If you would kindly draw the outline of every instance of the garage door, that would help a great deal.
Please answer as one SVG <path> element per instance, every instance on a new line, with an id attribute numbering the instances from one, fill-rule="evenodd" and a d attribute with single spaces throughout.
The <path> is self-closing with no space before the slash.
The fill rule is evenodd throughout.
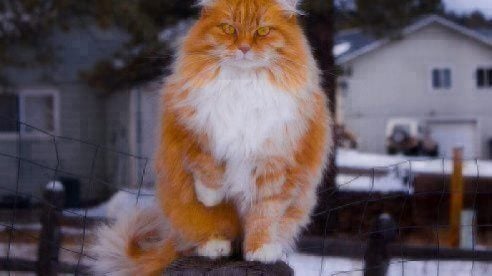
<path id="1" fill-rule="evenodd" d="M 476 146 L 477 136 L 477 125 L 473 122 L 466 123 L 444 122 L 430 123 L 431 134 L 434 139 L 439 143 L 439 152 L 441 157 L 451 158 L 452 156 L 453 149 L 457 147 L 464 147 L 464 158 L 476 158 L 477 156 Z"/>

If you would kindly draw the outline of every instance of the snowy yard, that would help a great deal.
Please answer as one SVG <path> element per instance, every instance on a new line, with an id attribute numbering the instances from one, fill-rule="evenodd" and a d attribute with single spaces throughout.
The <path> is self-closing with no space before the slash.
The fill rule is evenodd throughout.
<path id="1" fill-rule="evenodd" d="M 451 174 L 453 165 L 452 160 L 444 160 L 440 158 L 412 157 L 400 155 L 387 155 L 361 152 L 353 150 L 339 149 L 337 157 L 337 166 L 343 167 L 372 170 L 373 168 L 378 169 L 388 169 L 395 168 L 410 169 L 413 173 L 447 174 Z M 492 177 L 492 160 L 476 160 L 464 160 L 463 169 L 463 176 L 476 177 L 478 172 L 481 177 Z"/>
<path id="2" fill-rule="evenodd" d="M 411 261 L 409 260 L 403 261 L 395 259 L 391 261 L 389 269 L 388 276 L 397 276 L 401 275 L 418 276 L 434 276 L 438 275 L 443 276 L 479 276 L 492 275 L 492 263 L 464 261 Z M 312 256 L 303 254 L 293 253 L 288 256 L 285 261 L 294 269 L 295 275 L 304 276 L 320 276 L 343 275 L 362 276 L 364 264 L 362 260 L 344 258 Z M 37 246 L 33 244 L 16 244 L 11 247 L 10 252 L 11 256 L 35 261 Z M 74 264 L 78 261 L 79 255 L 66 250 L 60 250 L 60 257 L 61 261 Z M 0 255 L 6 256 L 7 246 L 4 244 L 0 244 Z M 76 252 L 80 251 L 80 247 L 72 246 L 66 249 L 72 250 Z M 89 264 L 90 260 L 83 258 L 81 264 Z M 33 274 L 21 274 L 24 275 L 35 275 Z"/>
<path id="3" fill-rule="evenodd" d="M 410 171 L 414 172 L 439 174 L 451 172 L 452 163 L 450 161 L 414 159 L 409 161 L 408 157 L 371 154 L 363 153 L 347 150 L 340 150 L 337 158 L 338 166 L 370 170 L 375 167 L 386 169 L 384 174 L 370 175 L 339 174 L 336 179 L 338 187 L 342 190 L 359 192 L 372 191 L 384 193 L 395 192 L 412 193 L 405 176 Z M 492 263 L 464 261 L 418 261 L 393 259 L 390 265 L 388 275 L 451 275 L 455 276 L 468 275 L 492 275 Z M 87 216 L 93 218 L 116 218 L 131 211 L 137 205 L 144 207 L 155 204 L 154 189 L 143 189 L 139 191 L 135 189 L 129 189 L 117 193 L 107 202 L 88 209 L 69 209 L 64 211 L 64 216 L 79 217 Z M 359 259 L 311 256 L 297 253 L 293 253 L 286 257 L 286 262 L 295 269 L 296 275 L 308 276 L 313 275 L 363 275 L 363 261 Z M 31 260 L 35 260 L 37 253 L 37 244 L 26 242 L 15 242 L 9 248 L 5 241 L 0 244 L 0 256 L 6 256 L 8 251 L 11 257 Z M 64 248 L 60 250 L 60 260 L 67 263 L 77 264 L 80 257 L 79 252 L 83 249 L 85 254 L 90 254 L 88 247 L 94 228 L 86 230 L 87 239 L 84 247 L 76 239 L 69 244 L 64 244 Z M 470 161 L 464 162 L 464 176 L 476 176 L 478 170 L 481 176 L 492 177 L 492 161 Z M 26 232 L 35 232 L 40 230 L 40 225 L 36 223 L 17 224 L 15 229 Z M 79 228 L 62 227 L 62 232 L 67 236 L 81 237 L 85 231 Z M 82 258 L 80 263 L 86 265 L 91 262 L 90 258 Z M 0 227 L 0 231 L 7 232 L 6 227 Z"/>
<path id="4" fill-rule="evenodd" d="M 386 169 L 387 173 L 383 175 L 377 175 L 373 176 L 350 174 L 339 174 L 336 179 L 337 185 L 341 190 L 348 191 L 359 191 L 357 192 L 369 191 L 385 193 L 390 192 L 397 192 L 412 193 L 413 191 L 405 181 L 404 177 L 411 173 L 450 174 L 453 166 L 452 161 L 439 159 L 431 159 L 419 157 L 412 157 L 397 155 L 388 155 L 358 152 L 353 150 L 339 149 L 337 159 L 337 165 L 340 167 L 369 170 L 375 169 Z M 153 189 L 144 189 L 140 191 L 133 189 L 119 192 L 106 204 L 87 210 L 87 215 L 91 217 L 106 217 L 116 218 L 118 213 L 123 213 L 127 211 L 137 203 L 142 206 L 147 206 L 153 203 L 154 193 Z M 492 177 L 492 161 L 478 160 L 465 160 L 463 168 L 463 176 L 476 177 L 478 173 L 480 177 Z M 86 212 L 83 210 L 71 209 L 64 213 L 68 216 L 83 216 Z"/>
<path id="5" fill-rule="evenodd" d="M 397 276 L 401 275 L 416 276 L 434 276 L 438 275 L 443 276 L 472 276 L 492 275 L 492 263 L 464 261 L 427 261 L 399 260 L 395 259 L 391 261 L 389 268 L 388 276 Z M 362 276 L 364 266 L 362 260 L 357 260 L 344 258 L 322 257 L 297 254 L 292 254 L 287 258 L 287 262 L 295 271 L 295 275 L 309 276 L 332 275 L 341 275 Z"/>
<path id="6" fill-rule="evenodd" d="M 449 175 L 452 173 L 453 163 L 451 160 L 433 159 L 422 157 L 411 157 L 399 155 L 388 155 L 358 152 L 353 150 L 339 149 L 337 157 L 337 165 L 342 169 L 360 170 L 370 172 L 374 170 L 381 173 L 372 175 L 347 174 L 342 173 L 337 176 L 336 183 L 340 190 L 344 191 L 389 193 L 392 192 L 413 193 L 413 188 L 408 185 L 408 176 L 416 174 Z M 479 177 L 492 178 L 492 161 L 488 160 L 464 160 L 463 165 L 463 175 L 466 177 Z"/>
<path id="7" fill-rule="evenodd" d="M 401 260 L 395 259 L 391 261 L 388 274 L 389 276 L 406 275 L 417 275 L 421 276 L 432 275 L 439 275 L 443 276 L 448 275 L 458 276 L 481 275 L 492 275 L 492 263 L 464 261 L 427 261 Z M 312 256 L 298 253 L 293 253 L 286 258 L 286 262 L 294 269 L 297 275 L 308 276 L 313 275 L 363 275 L 363 269 L 364 265 L 362 260 L 344 258 Z M 128 212 L 129 208 L 133 208 L 137 201 L 137 195 L 134 191 L 130 190 L 127 192 L 120 192 L 113 196 L 111 200 L 107 203 L 92 209 L 89 209 L 87 213 L 90 216 L 106 216 L 116 218 L 119 214 Z M 347 178 L 344 176 L 339 176 L 339 184 L 344 183 L 355 183 L 351 188 L 357 190 L 367 188 L 372 182 L 371 178 L 360 177 L 355 180 Z M 379 179 L 385 184 L 378 187 L 387 191 L 403 190 L 402 182 L 392 182 L 392 180 L 399 181 L 397 177 L 390 175 Z M 138 199 L 138 205 L 143 206 L 147 206 L 154 203 L 153 190 L 145 190 L 144 195 Z M 84 212 L 80 210 L 69 210 L 72 214 L 76 213 L 83 214 Z"/>

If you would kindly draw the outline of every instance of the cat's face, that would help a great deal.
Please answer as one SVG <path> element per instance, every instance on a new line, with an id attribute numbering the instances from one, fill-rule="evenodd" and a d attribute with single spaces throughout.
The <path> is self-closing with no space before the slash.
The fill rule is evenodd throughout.
<path id="1" fill-rule="evenodd" d="M 248 69 L 268 68 L 283 63 L 298 63 L 303 57 L 303 35 L 299 27 L 294 12 L 297 0 L 202 0 L 203 9 L 202 15 L 197 24 L 190 33 L 185 48 L 187 54 L 195 55 L 199 58 L 205 58 L 219 66 L 230 66 Z"/>

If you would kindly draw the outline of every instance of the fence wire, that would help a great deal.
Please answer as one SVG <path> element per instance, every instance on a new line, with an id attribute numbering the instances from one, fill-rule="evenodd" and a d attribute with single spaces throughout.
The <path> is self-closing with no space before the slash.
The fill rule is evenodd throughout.
<path id="1" fill-rule="evenodd" d="M 384 266 L 389 268 L 388 275 L 417 275 L 412 265 L 427 262 L 428 275 L 446 275 L 451 272 L 443 268 L 443 264 L 469 265 L 468 275 L 485 275 L 492 270 L 492 265 L 484 265 L 492 260 L 491 240 L 488 236 L 492 234 L 492 221 L 487 203 L 492 201 L 492 191 L 480 175 L 480 160 L 466 160 L 467 164 L 474 164 L 476 173 L 472 179 L 468 174 L 464 192 L 467 202 L 467 208 L 474 211 L 471 224 L 462 224 L 461 228 L 471 228 L 472 240 L 471 247 L 467 249 L 455 249 L 441 243 L 446 240 L 443 235 L 450 227 L 447 214 L 443 213 L 449 203 L 449 198 L 453 191 L 449 188 L 449 173 L 446 169 L 447 160 L 443 159 L 411 160 L 388 166 L 376 167 L 353 176 L 350 180 L 319 191 L 320 199 L 331 203 L 329 208 L 312 213 L 313 220 L 323 219 L 324 226 L 320 234 L 314 235 L 306 234 L 298 243 L 298 253 L 289 254 L 285 260 L 297 270 L 299 256 L 310 257 L 303 266 L 318 263 L 315 275 L 358 275 L 378 267 L 364 264 L 364 259 L 370 251 L 368 245 L 375 234 L 395 233 L 395 238 L 388 244 L 389 260 Z M 51 144 L 54 154 L 50 163 L 40 159 L 23 148 L 30 143 L 20 130 L 13 142 L 16 150 L 0 148 L 0 165 L 10 163 L 15 165 L 15 170 L 3 170 L 0 191 L 4 199 L 11 198 L 10 205 L 0 209 L 1 245 L 0 270 L 9 274 L 20 271 L 35 272 L 38 258 L 37 245 L 41 242 L 53 243 L 40 235 L 41 226 L 39 222 L 42 215 L 42 206 L 52 207 L 61 218 L 61 241 L 55 245 L 60 251 L 60 272 L 71 273 L 78 275 L 89 274 L 88 265 L 98 260 L 87 250 L 94 238 L 96 226 L 111 221 L 103 211 L 95 211 L 105 205 L 113 194 L 122 193 L 131 197 L 135 204 L 139 204 L 144 198 L 153 199 L 152 188 L 143 185 L 153 159 L 109 148 L 96 143 L 55 135 L 11 118 L 0 118 L 4 120 L 14 120 L 21 126 L 41 133 L 48 138 L 36 143 Z M 48 182 L 53 184 L 62 177 L 72 177 L 81 181 L 80 187 L 84 194 L 93 197 L 106 190 L 107 196 L 99 197 L 89 205 L 78 209 L 55 206 L 40 195 Z M 108 153 L 142 162 L 138 176 L 138 181 L 134 187 L 121 187 L 106 175 L 99 172 L 105 165 L 100 163 Z M 91 149 L 89 169 L 84 173 L 67 165 L 60 145 L 67 142 L 79 148 L 83 146 Z M 432 181 L 439 188 L 427 190 L 415 186 L 418 175 L 414 170 L 414 162 L 440 162 L 442 169 L 438 177 L 434 177 Z M 399 191 L 378 191 L 378 174 L 390 172 L 403 169 L 407 174 Z M 381 215 L 387 213 L 395 225 L 382 229 L 376 229 L 371 226 Z M 369 190 L 351 190 L 346 188 L 356 182 L 369 177 L 370 181 Z M 341 259 L 349 260 L 350 266 L 342 268 L 337 267 Z M 33 206 L 21 206 L 26 198 L 33 202 Z M 419 213 L 419 204 L 426 204 L 424 213 Z M 42 178 L 43 182 L 32 182 L 38 175 Z M 37 170 L 39 174 L 25 175 Z M 438 201 L 426 203 L 430 198 Z M 304 239 L 311 239 L 312 243 L 306 243 Z M 336 217 L 335 223 L 330 222 Z"/>

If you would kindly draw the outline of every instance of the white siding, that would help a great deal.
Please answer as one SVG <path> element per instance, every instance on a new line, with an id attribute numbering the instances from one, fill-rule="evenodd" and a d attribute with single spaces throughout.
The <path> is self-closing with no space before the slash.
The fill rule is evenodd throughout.
<path id="1" fill-rule="evenodd" d="M 107 146 L 114 151 L 107 152 L 107 172 L 109 177 L 109 181 L 114 187 L 138 187 L 141 183 L 145 186 L 153 186 L 155 181 L 154 162 L 154 158 L 157 147 L 158 137 L 158 133 L 160 122 L 160 94 L 161 84 L 153 82 L 142 86 L 116 92 L 108 97 L 106 107 L 106 116 L 108 120 L 107 137 Z M 142 177 L 145 169 L 145 173 Z"/>
<path id="2" fill-rule="evenodd" d="M 451 158 L 453 157 L 453 149 L 458 147 L 463 148 L 464 158 L 474 158 L 478 153 L 476 135 L 477 137 L 478 132 L 476 123 L 472 122 L 437 122 L 435 123 L 430 123 L 430 128 L 432 132 L 432 136 L 439 142 L 439 152 L 442 157 Z"/>
<path id="3" fill-rule="evenodd" d="M 157 148 L 157 144 L 159 140 L 160 121 L 161 113 L 160 97 L 161 85 L 157 83 L 153 83 L 142 88 L 141 107 L 142 114 L 141 119 L 141 155 L 149 158 L 149 162 L 147 163 L 146 174 L 143 180 L 143 184 L 151 186 L 154 184 L 156 176 L 154 170 L 154 160 Z"/>
<path id="4" fill-rule="evenodd" d="M 479 65 L 492 65 L 492 48 L 440 25 L 434 23 L 398 41 L 393 42 L 377 50 L 357 58 L 347 65 L 352 68 L 352 75 L 348 80 L 348 95 L 343 100 L 344 123 L 360 137 L 361 151 L 385 152 L 385 125 L 391 117 L 410 117 L 423 119 L 448 118 L 465 118 L 474 119 L 479 123 L 480 137 L 477 147 L 482 149 L 478 157 L 485 157 L 487 150 L 486 141 L 492 137 L 492 90 L 476 89 L 475 71 Z M 431 86 L 431 70 L 433 66 L 449 66 L 452 70 L 452 88 L 448 91 L 432 91 Z"/>

